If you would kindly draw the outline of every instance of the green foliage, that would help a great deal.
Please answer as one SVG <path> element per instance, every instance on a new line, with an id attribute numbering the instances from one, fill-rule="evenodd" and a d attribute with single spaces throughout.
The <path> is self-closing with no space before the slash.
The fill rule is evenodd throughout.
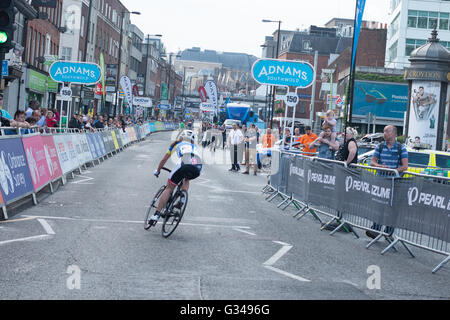
<path id="1" fill-rule="evenodd" d="M 405 143 L 406 138 L 403 134 L 402 136 L 398 136 L 397 138 L 397 142 L 403 144 Z"/>
<path id="2" fill-rule="evenodd" d="M 368 73 L 357 73 L 359 72 L 355 73 L 355 79 L 358 80 L 378 81 L 389 82 L 403 83 L 407 83 L 407 79 L 406 81 L 403 76 L 393 75 L 384 75 Z"/>
<path id="3" fill-rule="evenodd" d="M 284 111 L 284 109 L 282 108 L 278 108 L 276 109 L 275 110 L 275 114 L 280 114 L 281 112 L 281 115 Z"/>

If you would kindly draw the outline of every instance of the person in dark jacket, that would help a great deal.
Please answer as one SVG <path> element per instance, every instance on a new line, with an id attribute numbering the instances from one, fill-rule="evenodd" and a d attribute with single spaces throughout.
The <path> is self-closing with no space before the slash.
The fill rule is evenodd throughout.
<path id="1" fill-rule="evenodd" d="M 74 114 L 72 119 L 69 121 L 68 128 L 78 129 L 82 129 L 83 127 L 81 123 L 78 119 L 78 114 Z"/>
<path id="2" fill-rule="evenodd" d="M 95 128 L 98 129 L 103 129 L 104 127 L 103 117 L 101 115 L 100 117 L 99 115 L 98 120 L 94 125 Z"/>

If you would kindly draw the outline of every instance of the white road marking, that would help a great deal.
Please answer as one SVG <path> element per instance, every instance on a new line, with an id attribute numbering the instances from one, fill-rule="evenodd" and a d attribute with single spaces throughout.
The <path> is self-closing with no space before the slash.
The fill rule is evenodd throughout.
<path id="1" fill-rule="evenodd" d="M 233 230 L 248 234 L 254 236 L 256 236 L 256 234 L 248 231 L 242 230 L 238 228 L 233 228 Z"/>
<path id="2" fill-rule="evenodd" d="M 94 222 L 117 223 L 126 223 L 139 224 L 143 224 L 143 221 L 120 220 L 95 219 L 72 218 L 68 217 L 46 216 L 38 216 L 22 215 L 25 217 L 29 217 L 45 219 L 53 219 L 58 220 L 75 221 Z M 250 227 L 246 226 L 235 226 L 223 225 L 205 224 L 185 223 L 181 222 L 180 225 L 192 226 L 207 227 L 228 228 L 251 229 Z"/>
<path id="3" fill-rule="evenodd" d="M 70 183 L 77 184 L 94 184 L 92 183 L 87 183 L 87 181 L 94 180 L 94 178 L 83 175 L 81 175 L 75 174 L 76 177 L 81 177 L 85 179 L 83 179 L 78 181 L 72 182 Z M 83 173 L 91 173 L 90 171 L 86 171 Z"/>
<path id="4" fill-rule="evenodd" d="M 51 236 L 47 234 L 45 235 L 41 235 L 29 237 L 16 239 L 3 241 L 0 242 L 0 245 L 16 242 L 24 241 L 28 241 L 44 239 L 45 238 L 49 237 Z"/>
<path id="5" fill-rule="evenodd" d="M 55 235 L 55 233 L 51 227 L 47 222 L 46 220 L 42 219 L 37 219 L 44 229 L 48 235 Z"/>
<path id="6" fill-rule="evenodd" d="M 273 264 L 274 264 L 293 247 L 292 245 L 279 241 L 272 241 L 275 243 L 279 244 L 283 246 L 278 252 L 263 264 L 265 268 L 266 268 L 273 271 L 288 277 L 304 282 L 310 282 L 310 280 L 301 277 L 287 272 L 274 267 L 273 268 Z"/>
<path id="7" fill-rule="evenodd" d="M 266 268 L 273 271 L 283 275 L 294 279 L 300 281 L 305 282 L 309 282 L 312 281 L 295 275 L 284 271 L 274 267 L 265 265 L 267 266 L 264 267 Z"/>
<path id="8" fill-rule="evenodd" d="M 274 264 L 293 247 L 293 246 L 286 244 L 282 244 L 283 246 L 279 251 L 268 260 L 265 262 L 264 263 L 265 266 L 271 266 Z M 274 241 L 272 242 L 277 243 L 281 244 L 281 243 Z"/>

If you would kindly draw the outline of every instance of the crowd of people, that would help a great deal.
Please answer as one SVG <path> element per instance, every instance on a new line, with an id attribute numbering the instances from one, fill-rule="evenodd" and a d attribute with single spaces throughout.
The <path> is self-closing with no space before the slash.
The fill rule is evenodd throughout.
<path id="1" fill-rule="evenodd" d="M 128 126 L 137 124 L 142 125 L 145 121 L 143 116 L 137 118 L 120 114 L 113 117 L 106 114 L 100 115 L 94 114 L 92 117 L 89 113 L 83 114 L 76 112 L 68 122 L 64 110 L 60 113 L 56 108 L 50 109 L 41 107 L 38 101 L 33 99 L 26 110 L 17 110 L 13 117 L 5 110 L 1 108 L 3 101 L 3 97 L 0 93 L 0 127 L 7 127 L 12 129 L 1 130 L 4 135 L 13 135 L 18 134 L 19 127 L 22 134 L 38 132 L 51 132 L 53 128 L 67 128 L 88 131 L 93 131 L 101 129 L 115 128 L 119 128 L 123 130 Z"/>

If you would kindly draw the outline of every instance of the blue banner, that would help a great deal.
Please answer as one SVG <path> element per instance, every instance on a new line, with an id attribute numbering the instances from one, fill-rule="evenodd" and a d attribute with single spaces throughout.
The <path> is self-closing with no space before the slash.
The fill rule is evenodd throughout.
<path id="1" fill-rule="evenodd" d="M 52 64 L 49 71 L 50 76 L 54 81 L 59 82 L 67 82 L 75 84 L 95 84 L 101 79 L 102 73 L 100 68 L 98 65 L 91 63 L 77 62 L 73 62 L 57 61 Z"/>
<path id="2" fill-rule="evenodd" d="M 314 78 L 314 69 L 308 62 L 300 61 L 292 61 L 268 59 L 259 59 L 253 64 L 252 71 L 252 75 L 255 80 L 256 81 L 261 84 L 276 86 L 292 86 L 298 88 L 306 88 L 312 85 Z"/>
<path id="3" fill-rule="evenodd" d="M 403 119 L 408 105 L 408 84 L 382 83 L 363 81 L 355 81 L 354 92 L 353 115 L 366 116 L 369 112 L 378 117 L 392 118 L 399 119 Z"/>
<path id="4" fill-rule="evenodd" d="M 87 133 L 86 135 L 88 142 L 89 146 L 93 159 L 97 159 L 102 156 L 100 153 L 99 147 L 97 143 L 93 133 Z"/>
<path id="5" fill-rule="evenodd" d="M 350 72 L 352 72 L 354 67 L 355 60 L 357 48 L 362 21 L 365 5 L 366 0 L 357 0 L 356 4 L 355 21 L 355 26 L 353 42 L 353 48 Z"/>
<path id="6" fill-rule="evenodd" d="M 99 152 L 101 156 L 103 156 L 107 154 L 106 148 L 103 141 L 101 134 L 98 132 L 93 134 L 95 140 L 96 140 Z"/>
<path id="7" fill-rule="evenodd" d="M 33 185 L 24 150 L 22 140 L 19 138 L 12 139 L 0 139 L 0 188 L 3 198 L 6 203 L 21 197 L 34 191 Z"/>

